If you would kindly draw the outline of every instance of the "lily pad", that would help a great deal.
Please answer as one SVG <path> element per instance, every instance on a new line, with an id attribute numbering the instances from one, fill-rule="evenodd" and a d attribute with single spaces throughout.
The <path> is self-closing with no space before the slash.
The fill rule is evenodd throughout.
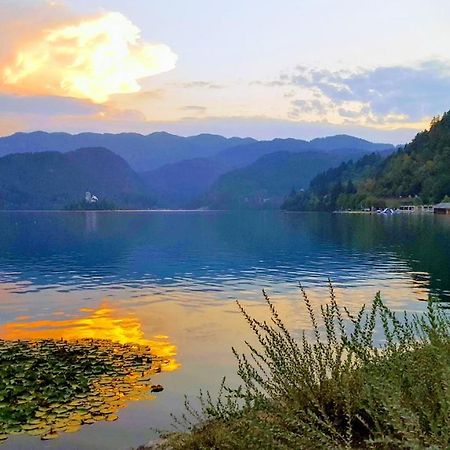
<path id="1" fill-rule="evenodd" d="M 10 434 L 26 433 L 46 440 L 58 438 L 58 432 L 76 432 L 82 424 L 90 424 L 100 420 L 113 421 L 118 419 L 116 412 L 126 405 L 126 401 L 144 399 L 152 388 L 150 374 L 155 373 L 154 360 L 149 347 L 145 346 L 118 343 L 106 340 L 85 339 L 76 341 L 54 340 L 22 341 L 8 341 L 0 340 L 0 431 L 0 442 L 5 441 Z"/>
<path id="2" fill-rule="evenodd" d="M 58 434 L 54 432 L 51 432 L 49 433 L 41 436 L 42 441 L 43 440 L 50 440 L 55 439 L 60 436 Z"/>

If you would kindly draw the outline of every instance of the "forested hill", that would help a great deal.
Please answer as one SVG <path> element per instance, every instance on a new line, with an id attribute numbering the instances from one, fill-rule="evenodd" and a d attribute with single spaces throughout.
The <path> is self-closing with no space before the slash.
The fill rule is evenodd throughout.
<path id="1" fill-rule="evenodd" d="M 312 178 L 317 174 L 331 167 L 335 167 L 343 161 L 348 161 L 353 155 L 361 156 L 364 152 L 337 150 L 332 153 L 328 153 L 316 151 L 310 151 L 299 153 L 284 151 L 271 153 L 263 156 L 250 165 L 223 174 L 200 201 L 197 206 L 207 205 L 210 209 L 218 209 L 279 208 L 282 203 L 287 192 L 292 189 L 307 188 Z"/>
<path id="2" fill-rule="evenodd" d="M 102 203 L 106 201 L 120 208 L 145 208 L 152 207 L 155 203 L 147 193 L 141 179 L 121 157 L 104 148 L 87 148 L 65 153 L 55 152 L 24 153 L 8 155 L 0 159 L 0 209 L 61 209 L 84 200 L 86 190 L 90 191 L 98 197 Z"/>
<path id="3" fill-rule="evenodd" d="M 290 210 L 330 210 L 350 208 L 396 206 L 404 202 L 425 203 L 438 203 L 450 194 L 450 111 L 440 117 L 433 119 L 429 130 L 418 133 L 411 143 L 384 159 L 379 155 L 364 156 L 360 161 L 341 164 L 338 168 L 328 170 L 313 179 L 308 190 L 290 195 L 284 203 L 283 208 Z"/>

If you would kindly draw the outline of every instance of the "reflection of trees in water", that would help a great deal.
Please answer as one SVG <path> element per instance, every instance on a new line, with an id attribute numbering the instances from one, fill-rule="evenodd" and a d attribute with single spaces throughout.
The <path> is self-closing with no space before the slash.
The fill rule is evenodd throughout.
<path id="1" fill-rule="evenodd" d="M 392 253 L 410 265 L 412 278 L 419 283 L 425 283 L 429 285 L 431 292 L 435 293 L 440 296 L 442 300 L 450 301 L 450 218 L 431 214 L 417 215 L 400 215 L 392 216 L 341 214 L 332 216 L 331 220 L 323 220 L 323 215 L 313 214 L 286 214 L 285 219 L 293 228 L 306 229 L 310 236 L 319 244 L 327 241 L 337 246 L 371 254 L 377 253 L 386 254 Z"/>
<path id="2" fill-rule="evenodd" d="M 144 287 L 149 283 L 170 284 L 175 280 L 200 279 L 216 284 L 231 274 L 234 279 L 273 275 L 278 281 L 285 282 L 307 275 L 309 271 L 323 271 L 324 278 L 332 267 L 336 278 L 345 273 L 361 274 L 361 265 L 369 272 L 371 266 L 381 267 L 386 272 L 395 271 L 395 261 L 399 260 L 408 266 L 398 270 L 413 272 L 412 277 L 419 283 L 429 283 L 434 292 L 450 291 L 450 222 L 448 217 L 406 215 L 402 216 L 342 215 L 241 211 L 237 212 L 175 213 L 114 213 L 110 212 L 42 213 L 5 213 L 0 216 L 0 261 L 4 272 L 14 273 L 8 281 L 32 280 L 34 286 L 60 283 L 75 286 L 108 285 L 114 283 L 135 284 Z"/>
<path id="3" fill-rule="evenodd" d="M 120 220 L 105 212 L 21 213 L 0 214 L 0 245 L 1 249 L 0 258 L 4 271 L 14 271 L 26 278 L 27 272 L 33 272 L 34 284 L 53 282 L 51 278 L 68 277 L 63 271 L 82 276 L 94 274 L 107 275 L 117 270 L 133 246 L 139 233 L 135 226 L 125 217 Z M 48 279 L 39 279 L 46 274 Z"/>

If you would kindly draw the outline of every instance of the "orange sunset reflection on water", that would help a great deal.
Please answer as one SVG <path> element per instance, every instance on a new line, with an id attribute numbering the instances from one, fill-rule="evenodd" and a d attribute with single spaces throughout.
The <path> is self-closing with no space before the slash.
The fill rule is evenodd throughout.
<path id="1" fill-rule="evenodd" d="M 6 323 L 0 326 L 0 339 L 9 340 L 18 340 L 63 339 L 69 341 L 84 339 L 104 339 L 123 344 L 137 344 L 151 347 L 151 353 L 157 357 L 157 361 L 161 361 L 161 371 L 165 372 L 177 370 L 180 366 L 175 357 L 177 353 L 177 347 L 169 341 L 169 336 L 160 334 L 148 339 L 144 336 L 141 323 L 134 314 L 125 314 L 120 312 L 107 303 L 103 303 L 99 308 L 83 308 L 79 309 L 80 316 L 67 318 L 66 314 L 62 312 L 53 313 L 54 319 L 30 321 L 28 316 L 18 316 L 14 322 Z"/>

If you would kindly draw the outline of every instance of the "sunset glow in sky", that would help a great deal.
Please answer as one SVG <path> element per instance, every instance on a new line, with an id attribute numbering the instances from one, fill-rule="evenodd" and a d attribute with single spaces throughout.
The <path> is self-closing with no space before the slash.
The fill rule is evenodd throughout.
<path id="1" fill-rule="evenodd" d="M 106 103 L 110 95 L 120 93 L 132 93 L 140 91 L 139 80 L 174 68 L 177 57 L 166 45 L 153 45 L 139 42 L 139 29 L 135 26 L 120 13 L 106 13 L 96 17 L 81 20 L 76 23 L 62 24 L 43 31 L 39 39 L 21 44 L 13 55 L 13 60 L 3 68 L 4 82 L 5 88 L 10 88 L 13 93 L 37 95 L 50 95 L 83 99 L 87 99 L 95 103 Z"/>
<path id="2" fill-rule="evenodd" d="M 173 0 L 169 2 L 104 0 L 0 0 L 0 22 L 2 33 L 0 52 L 0 135 L 35 130 L 79 132 L 84 131 L 114 132 L 131 131 L 146 133 L 163 130 L 183 135 L 206 132 L 259 138 L 288 137 L 306 138 L 341 133 L 352 134 L 378 141 L 403 142 L 425 127 L 433 116 L 450 109 L 450 9 L 447 0 L 400 0 L 396 1 L 324 0 L 258 0 L 239 1 Z"/>

